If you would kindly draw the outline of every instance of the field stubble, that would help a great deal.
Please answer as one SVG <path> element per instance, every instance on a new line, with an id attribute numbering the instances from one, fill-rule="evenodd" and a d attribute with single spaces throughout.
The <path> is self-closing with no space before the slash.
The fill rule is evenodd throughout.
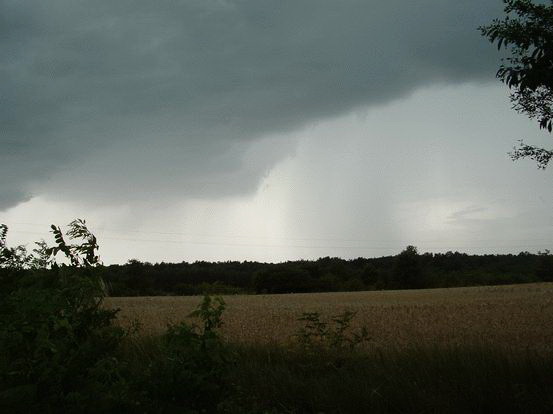
<path id="1" fill-rule="evenodd" d="M 371 339 L 369 345 L 379 348 L 437 345 L 452 346 L 467 344 L 488 345 L 515 350 L 551 351 L 553 347 L 553 283 L 440 289 L 269 295 L 245 295 L 223 296 L 227 306 L 223 318 L 222 335 L 229 341 L 254 344 L 287 343 L 302 325 L 297 319 L 305 312 L 319 312 L 323 320 L 347 310 L 357 312 L 351 328 L 367 327 Z M 154 335 L 164 332 L 168 324 L 184 320 L 194 321 L 186 316 L 200 303 L 201 297 L 166 297 L 115 297 L 106 299 L 105 306 L 120 308 L 118 320 L 124 327 L 138 319 L 143 335 Z"/>

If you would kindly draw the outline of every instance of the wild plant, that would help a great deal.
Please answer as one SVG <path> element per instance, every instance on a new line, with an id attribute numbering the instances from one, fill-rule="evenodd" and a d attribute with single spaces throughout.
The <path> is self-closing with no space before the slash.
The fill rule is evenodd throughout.
<path id="1" fill-rule="evenodd" d="M 57 245 L 46 249 L 45 252 L 53 258 L 61 251 L 73 266 L 82 267 L 92 267 L 101 264 L 100 259 L 96 252 L 99 248 L 96 238 L 87 227 L 85 220 L 79 219 L 74 219 L 68 226 L 68 230 L 65 235 L 71 240 L 80 240 L 80 243 L 72 244 L 67 244 L 62 231 L 59 226 L 52 225 L 51 230 L 53 234 Z"/>
<path id="2" fill-rule="evenodd" d="M 71 265 L 77 267 L 93 267 L 101 264 L 97 251 L 99 248 L 96 237 L 88 228 L 84 219 L 75 219 L 67 225 L 68 229 L 64 235 L 71 240 L 78 240 L 78 243 L 67 243 L 60 227 L 55 225 L 51 225 L 51 231 L 53 234 L 56 245 L 51 247 L 43 240 L 35 242 L 36 246 L 30 254 L 24 245 L 19 245 L 15 247 L 8 247 L 7 242 L 8 226 L 4 224 L 0 224 L 0 268 L 19 269 L 42 269 L 59 266 L 56 260 L 57 253 L 63 253 Z"/>
<path id="3" fill-rule="evenodd" d="M 342 351 L 353 350 L 370 339 L 367 328 L 363 327 L 357 330 L 351 330 L 351 324 L 357 313 L 352 311 L 346 311 L 331 317 L 329 322 L 321 320 L 321 315 L 317 312 L 304 312 L 298 321 L 304 322 L 304 326 L 294 335 L 301 347 L 307 350 L 314 350 L 322 348 L 334 351 Z"/>
<path id="4" fill-rule="evenodd" d="M 196 310 L 188 316 L 201 319 L 201 325 L 191 324 L 185 322 L 169 325 L 167 332 L 162 339 L 162 357 L 153 361 L 143 379 L 150 400 L 165 404 L 162 410 L 171 412 L 181 407 L 212 412 L 216 411 L 217 407 L 225 398 L 229 390 L 225 379 L 231 360 L 231 355 L 229 349 L 222 340 L 217 331 L 222 324 L 221 317 L 226 305 L 221 297 L 212 298 L 206 295 Z"/>
<path id="5" fill-rule="evenodd" d="M 82 392 L 86 388 L 93 388 L 109 399 L 113 390 L 120 390 L 123 383 L 118 380 L 119 363 L 115 355 L 124 336 L 124 331 L 113 324 L 117 311 L 101 307 L 106 288 L 97 277 L 88 275 L 85 268 L 93 266 L 99 262 L 96 239 L 86 227 L 84 220 L 75 220 L 70 225 L 67 234 L 71 239 L 80 238 L 83 242 L 71 245 L 66 244 L 59 227 L 52 226 L 57 245 L 49 248 L 44 241 L 38 242 L 33 254 L 28 254 L 24 246 L 10 248 L 6 246 L 7 226 L 0 226 L 0 256 L 4 273 L 0 274 L 0 280 L 2 288 L 0 310 L 0 402 L 0 408 L 27 412 L 53 409 L 66 410 L 79 405 L 93 394 Z M 67 255 L 72 266 L 58 265 L 55 256 L 60 251 Z M 95 404 L 100 405 L 103 399 L 95 395 Z M 31 269 L 24 273 L 20 269 Z"/>

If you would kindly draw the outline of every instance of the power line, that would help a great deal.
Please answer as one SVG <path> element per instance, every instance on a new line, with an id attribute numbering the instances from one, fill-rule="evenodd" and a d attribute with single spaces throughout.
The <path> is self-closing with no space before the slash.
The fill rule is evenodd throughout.
<path id="1" fill-rule="evenodd" d="M 373 250 L 401 250 L 404 246 L 393 245 L 385 246 L 380 245 L 376 246 L 337 245 L 308 245 L 286 244 L 269 244 L 247 243 L 231 243 L 209 242 L 186 240 L 153 239 L 108 237 L 102 237 L 103 240 L 156 243 L 199 245 L 213 246 L 232 247 L 269 248 L 295 248 L 318 249 L 350 249 Z M 485 248 L 489 249 L 512 248 L 542 248 L 547 247 L 546 243 L 552 244 L 552 242 L 544 239 L 545 243 L 539 244 L 514 244 L 492 245 L 475 245 L 471 242 L 466 246 L 446 244 L 442 242 L 441 250 L 449 249 L 453 250 L 471 248 Z M 37 232 L 21 230 L 13 230 L 14 233 L 45 235 L 48 232 Z M 422 241 L 417 241 L 418 244 L 424 245 L 428 243 Z"/>
<path id="2" fill-rule="evenodd" d="M 227 238 L 256 239 L 270 239 L 294 241 L 329 241 L 351 243 L 373 242 L 380 243 L 409 243 L 401 239 L 390 239 L 385 241 L 373 239 L 355 239 L 333 238 L 295 238 L 260 236 L 230 235 L 194 235 L 189 233 L 177 232 L 143 231 L 139 230 L 98 228 L 102 232 L 127 233 L 153 234 L 179 236 L 201 238 Z M 274 247 L 310 247 L 302 245 L 298 246 L 290 245 L 276 245 L 223 243 L 213 242 L 203 242 L 176 240 L 172 240 L 121 238 L 104 237 L 102 239 L 129 241 L 162 242 L 174 243 L 207 244 L 229 246 L 238 246 L 253 247 L 257 246 Z M 477 239 L 468 241 L 471 245 L 465 247 L 493 247 L 482 245 L 474 245 L 473 242 L 488 242 L 495 243 L 504 239 Z M 518 242 L 536 242 L 553 243 L 552 238 L 533 239 L 518 239 Z M 444 240 L 416 240 L 417 243 L 424 244 L 444 244 Z M 376 247 L 368 246 L 359 246 L 356 248 L 381 249 L 392 249 L 398 246 L 380 246 Z M 40 232 L 36 232 L 21 230 L 9 230 L 14 233 L 42 234 L 47 234 L 47 231 Z M 542 245 L 534 245 L 519 244 L 515 245 L 504 245 L 495 247 L 534 247 Z M 355 246 L 312 246 L 315 248 L 355 248 Z M 50 226 L 45 224 L 33 223 L 17 222 L 12 224 L 39 226 Z M 90 228 L 94 233 L 94 227 Z"/>

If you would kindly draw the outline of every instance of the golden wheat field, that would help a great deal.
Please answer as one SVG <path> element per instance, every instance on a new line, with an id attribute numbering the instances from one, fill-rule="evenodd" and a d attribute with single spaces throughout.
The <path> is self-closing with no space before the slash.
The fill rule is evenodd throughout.
<path id="1" fill-rule="evenodd" d="M 320 312 L 322 319 L 349 310 L 357 312 L 352 327 L 366 326 L 369 331 L 372 345 L 380 347 L 397 347 L 428 345 L 488 344 L 512 349 L 546 351 L 553 349 L 553 283 L 440 289 L 269 295 L 247 295 L 223 296 L 227 305 L 223 318 L 222 334 L 228 341 L 257 343 L 288 342 L 302 324 L 296 320 L 305 312 Z M 164 331 L 168 323 L 183 320 L 201 302 L 201 297 L 136 297 L 108 298 L 105 306 L 121 308 L 118 319 L 123 326 L 138 319 L 143 334 L 156 334 Z"/>

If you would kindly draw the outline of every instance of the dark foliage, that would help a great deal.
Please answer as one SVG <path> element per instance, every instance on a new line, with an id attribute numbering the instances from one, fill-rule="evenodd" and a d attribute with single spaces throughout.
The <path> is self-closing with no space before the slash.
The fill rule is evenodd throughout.
<path id="1" fill-rule="evenodd" d="M 534 2 L 530 0 L 504 0 L 506 17 L 502 20 L 496 19 L 489 25 L 480 28 L 481 33 L 492 43 L 497 43 L 498 49 L 505 48 L 509 50 L 510 56 L 504 59 L 497 73 L 497 77 L 510 88 L 513 107 L 517 112 L 526 114 L 529 118 L 537 120 L 540 127 L 551 132 L 553 128 L 553 2 Z M 553 151 L 547 149 L 525 144 L 521 141 L 519 146 L 514 148 L 511 156 L 514 160 L 527 157 L 537 162 L 538 167 L 544 169 L 553 156 Z"/>
<path id="2" fill-rule="evenodd" d="M 312 261 L 292 261 L 276 264 L 252 262 L 224 262 L 164 263 L 152 264 L 133 260 L 124 265 L 99 266 L 89 270 L 105 280 L 112 296 L 200 295 L 205 294 L 290 293 L 398 289 L 450 287 L 537 282 L 552 280 L 540 269 L 552 256 L 547 253 L 535 254 L 524 252 L 517 255 L 469 255 L 457 252 L 417 254 L 414 248 L 408 248 L 398 255 L 376 258 L 360 258 L 349 260 L 327 257 Z"/>
<path id="3" fill-rule="evenodd" d="M 10 248 L 6 245 L 7 226 L 0 227 L 0 412 L 21 413 L 110 413 L 114 412 L 145 413 L 182 413 L 215 412 L 226 396 L 229 388 L 224 380 L 231 358 L 216 331 L 220 327 L 224 301 L 206 296 L 192 316 L 204 322 L 202 327 L 182 323 L 168 327 L 168 331 L 160 339 L 153 358 L 137 358 L 129 346 L 130 336 L 113 322 L 118 311 L 104 308 L 101 303 L 107 292 L 98 256 L 96 238 L 87 229 L 84 221 L 77 220 L 70 223 L 67 235 L 71 240 L 80 239 L 81 243 L 67 244 L 59 227 L 51 226 L 57 246 L 50 248 L 42 241 L 37 255 L 29 254 L 24 247 Z M 61 251 L 70 265 L 58 264 L 54 258 Z"/>
<path id="4" fill-rule="evenodd" d="M 420 288 L 425 287 L 420 257 L 415 246 L 407 246 L 407 248 L 398 255 L 394 267 L 394 279 L 398 287 L 410 289 L 411 288 Z"/>
<path id="5" fill-rule="evenodd" d="M 243 346 L 238 349 L 238 366 L 231 374 L 232 380 L 242 392 L 234 413 L 480 413 L 551 413 L 553 409 L 552 376 L 553 361 L 550 356 L 545 357 L 466 346 L 456 348 L 392 349 L 364 352 L 336 353 L 334 349 L 312 352 L 273 346 Z"/>
<path id="6" fill-rule="evenodd" d="M 74 268 L 78 274 L 92 274 L 105 281 L 111 296 L 201 295 L 206 294 L 292 293 L 451 287 L 553 281 L 546 269 L 553 257 L 548 252 L 535 254 L 523 252 L 517 255 L 469 255 L 457 252 L 417 254 L 415 250 L 408 248 L 398 255 L 375 258 L 360 258 L 349 260 L 327 257 L 312 261 L 291 261 L 277 264 L 253 262 L 226 262 L 162 263 L 154 264 L 133 260 L 124 265 L 97 266 L 93 268 Z M 27 274 L 33 270 L 0 268 L 0 283 L 9 283 L 15 274 Z M 55 272 L 54 268 L 45 272 Z"/>
<path id="7" fill-rule="evenodd" d="M 457 252 L 419 254 L 415 246 L 409 246 L 398 255 L 375 258 L 360 258 L 349 260 L 327 257 L 313 261 L 301 260 L 275 264 L 254 262 L 230 262 L 159 263 L 153 264 L 132 259 L 123 265 L 102 266 L 97 254 L 98 246 L 96 239 L 87 229 L 84 220 L 75 220 L 69 224 L 69 231 L 65 233 L 74 244 L 67 244 L 59 227 L 52 227 L 57 246 L 49 248 L 44 241 L 38 243 L 33 255 L 28 254 L 24 246 L 9 248 L 6 244 L 7 226 L 0 226 L 0 284 L 8 284 L 17 277 L 41 269 L 45 272 L 56 272 L 55 255 L 60 252 L 64 253 L 75 274 L 94 276 L 102 285 L 105 294 L 117 296 L 199 295 L 286 293 L 295 293 L 451 287 L 553 281 L 550 270 L 551 256 L 549 252 L 534 254 L 523 252 L 517 255 L 469 255 Z"/>
<path id="8" fill-rule="evenodd" d="M 201 320 L 202 326 L 181 323 L 168 326 L 167 332 L 159 338 L 157 342 L 149 345 L 150 351 L 155 351 L 147 355 L 137 355 L 137 350 L 142 348 L 143 339 L 137 339 L 127 351 L 127 357 L 134 358 L 131 365 L 132 369 L 129 377 L 132 382 L 130 389 L 131 400 L 140 406 L 138 412 L 155 413 L 176 413 L 217 412 L 219 406 L 229 397 L 230 387 L 227 381 L 227 374 L 233 362 L 232 353 L 219 336 L 217 330 L 222 324 L 221 317 L 226 305 L 221 298 L 205 296 L 201 304 L 191 315 Z"/>
<path id="9" fill-rule="evenodd" d="M 539 254 L 538 262 L 537 267 L 535 273 L 537 278 L 541 280 L 549 282 L 553 282 L 553 257 L 547 249 L 545 252 Z"/>
<path id="10" fill-rule="evenodd" d="M 182 323 L 168 327 L 167 333 L 159 338 L 149 358 L 138 354 L 131 344 L 138 341 L 113 323 L 117 312 L 101 306 L 104 290 L 99 278 L 86 272 L 74 272 L 77 268 L 61 267 L 48 271 L 36 271 L 11 275 L 14 279 L 2 285 L 0 307 L 0 412 L 13 413 L 107 413 L 118 412 L 141 413 L 185 413 L 214 412 L 227 397 L 229 387 L 226 381 L 226 374 L 232 361 L 231 354 L 216 332 L 220 325 L 224 302 L 206 296 L 193 315 L 203 323 L 201 327 Z"/>
<path id="11" fill-rule="evenodd" d="M 100 408 L 105 404 L 111 406 L 116 403 L 119 386 L 117 371 L 118 362 L 115 353 L 124 334 L 122 330 L 112 324 L 116 311 L 101 308 L 102 289 L 95 276 L 75 275 L 70 268 L 59 268 L 48 272 L 34 271 L 10 280 L 3 280 L 2 287 L 0 314 L 0 407 L 11 412 L 53 412 L 55 407 L 68 412 L 79 412 L 79 406 L 90 404 Z M 88 399 L 93 389 L 94 401 Z"/>

